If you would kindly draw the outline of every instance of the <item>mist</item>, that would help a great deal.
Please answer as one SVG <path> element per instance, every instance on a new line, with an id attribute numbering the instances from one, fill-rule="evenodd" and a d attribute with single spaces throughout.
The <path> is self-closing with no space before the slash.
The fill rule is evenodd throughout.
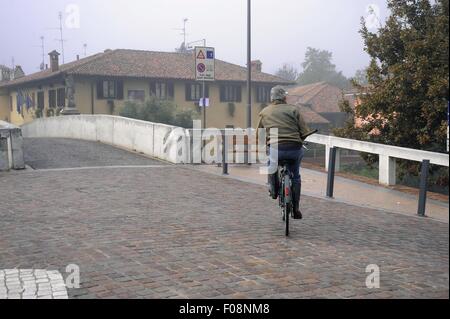
<path id="1" fill-rule="evenodd" d="M 184 41 L 179 29 L 183 27 L 183 19 L 187 18 L 187 43 L 206 38 L 208 46 L 216 47 L 217 58 L 241 65 L 246 64 L 246 0 L 215 1 L 209 0 L 167 0 L 163 1 L 133 0 L 81 0 L 77 1 L 53 0 L 0 0 L 0 11 L 2 15 L 0 22 L 1 41 L 0 64 L 11 66 L 13 57 L 15 65 L 21 65 L 27 74 L 37 72 L 42 61 L 41 36 L 45 36 L 45 62 L 49 63 L 47 53 L 54 49 L 61 51 L 58 13 L 63 12 L 63 34 L 65 50 L 65 62 L 74 61 L 77 55 L 84 56 L 83 44 L 87 44 L 87 55 L 118 48 L 163 51 L 172 51 Z M 291 63 L 300 70 L 307 47 L 312 47 L 333 52 L 333 63 L 347 76 L 353 76 L 356 70 L 366 67 L 370 59 L 363 49 L 363 42 L 359 34 L 361 17 L 368 17 L 367 6 L 372 5 L 379 9 L 379 18 L 382 22 L 387 16 L 386 2 L 379 0 L 364 1 L 358 0 L 300 0 L 283 0 L 279 1 L 253 0 L 252 5 L 252 58 L 262 60 L 264 72 L 273 73 L 284 63 Z"/>

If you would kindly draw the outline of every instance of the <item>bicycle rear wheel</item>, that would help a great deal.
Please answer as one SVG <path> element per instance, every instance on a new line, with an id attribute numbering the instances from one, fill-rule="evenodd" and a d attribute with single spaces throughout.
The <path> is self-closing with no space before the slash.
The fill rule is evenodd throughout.
<path id="1" fill-rule="evenodd" d="M 285 234 L 288 238 L 290 232 L 289 227 L 289 223 L 291 215 L 293 211 L 292 194 L 292 185 L 291 180 L 289 175 L 285 175 L 283 184 L 284 188 L 283 190 L 284 198 L 284 208 Z"/>
<path id="2" fill-rule="evenodd" d="M 284 216 L 285 220 L 285 234 L 287 238 L 289 235 L 289 226 L 290 214 L 291 214 L 289 210 L 290 204 L 287 204 L 285 208 L 285 212 Z"/>

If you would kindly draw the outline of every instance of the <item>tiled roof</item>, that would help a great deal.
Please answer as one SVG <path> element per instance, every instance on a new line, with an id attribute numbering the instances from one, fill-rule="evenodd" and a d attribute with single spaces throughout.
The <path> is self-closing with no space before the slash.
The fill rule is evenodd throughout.
<path id="1" fill-rule="evenodd" d="M 339 105 L 342 100 L 342 90 L 332 85 L 322 82 L 312 84 L 295 87 L 291 87 L 287 89 L 289 93 L 288 102 L 295 105 L 311 107 L 309 108 L 318 113 L 330 113 L 341 112 Z"/>
<path id="2" fill-rule="evenodd" d="M 106 76 L 132 77 L 141 78 L 155 78 L 189 80 L 195 79 L 193 54 L 164 52 L 129 50 L 119 49 L 117 50 L 108 51 L 87 58 L 60 66 L 60 70 L 56 72 L 52 72 L 48 69 L 5 84 L 4 86 L 9 86 L 49 78 L 63 73 L 79 75 Z M 216 80 L 221 81 L 236 81 L 245 82 L 247 75 L 247 69 L 243 67 L 220 60 L 216 60 Z M 253 72 L 253 81 L 263 83 L 291 84 L 289 82 L 273 75 L 261 72 Z"/>
<path id="3" fill-rule="evenodd" d="M 311 124 L 330 124 L 330 122 L 322 116 L 308 107 L 304 106 L 299 106 L 301 115 L 302 115 L 306 123 Z"/>

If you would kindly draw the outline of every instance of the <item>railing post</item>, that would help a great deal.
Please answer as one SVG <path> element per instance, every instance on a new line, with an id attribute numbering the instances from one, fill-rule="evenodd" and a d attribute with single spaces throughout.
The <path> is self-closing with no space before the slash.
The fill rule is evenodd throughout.
<path id="1" fill-rule="evenodd" d="M 424 217 L 425 217 L 426 205 L 427 194 L 428 182 L 429 168 L 430 164 L 430 160 L 424 160 L 422 163 L 420 179 L 420 191 L 419 196 L 418 215 Z"/>
<path id="2" fill-rule="evenodd" d="M 327 184 L 327 190 L 326 194 L 328 198 L 333 198 L 334 190 L 334 184 L 335 170 L 336 158 L 337 148 L 335 147 L 331 147 L 329 151 L 328 175 Z"/>
<path id="3" fill-rule="evenodd" d="M 379 183 L 383 185 L 390 186 L 396 185 L 396 159 L 388 156 L 386 155 L 379 155 Z"/>
<path id="4" fill-rule="evenodd" d="M 226 129 L 222 131 L 222 174 L 225 175 L 229 175 L 228 170 L 228 144 L 227 135 L 226 133 L 227 129 Z"/>

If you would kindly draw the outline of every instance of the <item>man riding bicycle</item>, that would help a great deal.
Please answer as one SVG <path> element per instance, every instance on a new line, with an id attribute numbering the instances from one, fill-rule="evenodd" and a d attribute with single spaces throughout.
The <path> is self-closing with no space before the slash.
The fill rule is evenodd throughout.
<path id="1" fill-rule="evenodd" d="M 269 154 L 270 163 L 277 163 L 282 160 L 288 160 L 291 162 L 288 168 L 293 174 L 293 191 L 294 219 L 302 219 L 302 214 L 299 207 L 301 188 L 300 166 L 304 155 L 303 142 L 304 144 L 304 136 L 307 136 L 311 132 L 300 113 L 299 107 L 293 105 L 287 104 L 287 97 L 288 93 L 280 86 L 276 86 L 271 91 L 271 104 L 262 111 L 259 115 L 259 121 L 258 128 L 265 128 L 267 131 L 267 143 L 269 150 Z M 268 175 L 269 192 L 273 199 L 278 199 L 278 191 L 277 172 Z M 278 129 L 278 134 L 274 134 L 270 129 Z"/>

